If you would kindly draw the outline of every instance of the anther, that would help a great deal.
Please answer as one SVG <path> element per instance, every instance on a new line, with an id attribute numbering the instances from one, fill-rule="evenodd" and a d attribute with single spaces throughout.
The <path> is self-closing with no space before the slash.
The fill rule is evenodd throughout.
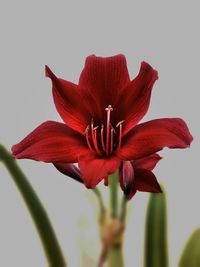
<path id="1" fill-rule="evenodd" d="M 126 120 L 123 120 L 119 122 L 116 124 L 116 127 L 118 127 Z"/>
<path id="2" fill-rule="evenodd" d="M 112 125 L 113 124 L 110 124 L 112 131 L 113 129 L 114 134 L 116 134 L 116 131 Z"/>
<path id="3" fill-rule="evenodd" d="M 94 130 L 98 129 L 98 127 L 100 126 L 97 126 L 92 129 Z"/>
<path id="4" fill-rule="evenodd" d="M 88 125 L 85 130 L 85 135 L 88 133 L 89 129 L 89 125 Z"/>

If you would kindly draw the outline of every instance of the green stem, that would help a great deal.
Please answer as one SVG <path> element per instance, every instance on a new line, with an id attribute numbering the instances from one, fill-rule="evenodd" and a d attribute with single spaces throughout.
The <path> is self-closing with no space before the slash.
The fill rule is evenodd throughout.
<path id="1" fill-rule="evenodd" d="M 120 220 L 122 223 L 126 223 L 125 222 L 127 211 L 127 204 L 128 200 L 127 200 L 126 196 L 123 195 L 121 205 L 121 209 Z"/>
<path id="2" fill-rule="evenodd" d="M 124 267 L 124 263 L 123 256 L 122 246 L 120 245 L 114 245 L 110 247 L 108 253 L 108 267 Z"/>
<path id="3" fill-rule="evenodd" d="M 108 177 L 108 181 L 110 189 L 110 200 L 111 216 L 113 218 L 117 218 L 118 201 L 118 173 L 115 173 L 113 174 Z"/>
<path id="4" fill-rule="evenodd" d="M 47 214 L 43 206 L 31 185 L 26 177 L 20 168 L 17 163 L 6 149 L 0 144 L 0 159 L 5 165 L 10 174 L 13 179 L 25 202 L 39 234 L 40 239 L 42 243 L 44 251 L 48 261 L 49 267 L 66 267 L 67 265 L 64 259 L 62 252 L 55 234 Z"/>
<path id="5" fill-rule="evenodd" d="M 97 187 L 91 190 L 95 193 L 95 194 L 97 197 L 99 203 L 100 209 L 100 216 L 99 220 L 100 224 L 104 223 L 106 210 L 105 209 L 105 208 L 102 197 L 101 193 Z"/>

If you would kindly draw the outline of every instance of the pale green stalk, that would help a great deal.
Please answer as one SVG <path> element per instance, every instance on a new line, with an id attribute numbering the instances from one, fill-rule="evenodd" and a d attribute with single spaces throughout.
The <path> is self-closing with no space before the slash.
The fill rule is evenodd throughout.
<path id="1" fill-rule="evenodd" d="M 110 189 L 110 200 L 111 218 L 114 219 L 118 219 L 119 221 L 118 214 L 118 179 L 119 181 L 118 173 L 116 173 L 114 174 L 109 176 L 108 181 Z M 123 253 L 122 250 L 122 243 L 120 242 L 121 243 L 113 244 L 109 247 L 107 259 L 108 261 L 108 266 L 111 267 L 124 267 Z M 122 214 L 121 218 L 123 221 L 125 217 L 125 213 L 123 211 Z"/>

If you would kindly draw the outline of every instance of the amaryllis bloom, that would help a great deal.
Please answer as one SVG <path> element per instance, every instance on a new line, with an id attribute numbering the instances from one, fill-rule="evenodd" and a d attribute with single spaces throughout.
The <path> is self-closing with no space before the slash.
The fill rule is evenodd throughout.
<path id="1" fill-rule="evenodd" d="M 81 178 L 88 188 L 93 188 L 101 181 L 120 168 L 122 163 L 126 170 L 126 165 L 134 164 L 135 161 L 153 154 L 161 150 L 165 147 L 172 148 L 185 148 L 189 146 L 192 140 L 191 136 L 185 122 L 179 118 L 173 118 L 157 119 L 138 124 L 148 110 L 152 88 L 158 77 L 157 71 L 152 68 L 148 63 L 142 62 L 139 72 L 136 78 L 130 81 L 125 57 L 121 55 L 106 58 L 93 56 L 87 57 L 85 66 L 80 76 L 79 83 L 75 84 L 59 78 L 46 66 L 46 76 L 51 79 L 53 87 L 53 96 L 55 105 L 64 123 L 49 121 L 43 123 L 33 131 L 20 142 L 12 147 L 12 152 L 16 159 L 26 158 L 46 162 L 50 162 L 59 168 L 61 166 L 74 166 L 66 164 L 78 163 L 80 170 Z M 139 179 L 140 175 L 136 175 L 137 168 L 134 168 L 134 177 L 127 179 Z"/>

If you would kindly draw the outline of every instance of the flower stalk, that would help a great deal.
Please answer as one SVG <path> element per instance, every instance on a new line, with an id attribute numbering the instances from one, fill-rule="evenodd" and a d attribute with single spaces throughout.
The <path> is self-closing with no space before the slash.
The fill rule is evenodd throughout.
<path id="1" fill-rule="evenodd" d="M 127 211 L 127 201 L 128 201 L 126 196 L 125 195 L 122 197 L 121 206 L 121 211 L 120 218 L 119 218 L 122 223 L 124 224 L 125 222 Z"/>
<path id="2" fill-rule="evenodd" d="M 111 218 L 115 219 L 116 217 L 117 219 L 118 207 L 118 173 L 114 173 L 114 174 L 109 176 L 108 179 L 108 181 L 110 189 L 110 204 L 111 214 Z"/>
<path id="3" fill-rule="evenodd" d="M 126 266 L 124 264 L 123 256 L 122 245 L 114 245 L 110 247 L 108 254 L 108 266 L 111 267 L 122 267 Z"/>
<path id="4" fill-rule="evenodd" d="M 110 244 L 108 248 L 107 258 L 108 264 L 109 267 L 124 267 L 123 253 L 122 250 L 122 240 L 124 228 L 124 222 L 126 214 L 125 209 L 126 211 L 126 206 L 125 201 L 121 202 L 123 203 L 120 217 L 119 218 L 118 211 L 118 184 L 119 176 L 118 172 L 117 172 L 108 177 L 108 181 L 110 189 L 110 205 L 111 213 L 110 211 L 111 223 L 110 236 L 112 237 L 110 241 Z"/>
<path id="5" fill-rule="evenodd" d="M 29 182 L 27 178 L 20 168 L 17 163 L 6 149 L 0 144 L 0 161 L 2 161 L 5 166 L 13 179 L 26 204 L 37 230 L 44 250 L 48 263 L 48 267 L 66 267 L 67 265 L 64 258 L 59 244 L 57 238 L 50 221 L 44 207 L 43 206 L 33 188 Z"/>

